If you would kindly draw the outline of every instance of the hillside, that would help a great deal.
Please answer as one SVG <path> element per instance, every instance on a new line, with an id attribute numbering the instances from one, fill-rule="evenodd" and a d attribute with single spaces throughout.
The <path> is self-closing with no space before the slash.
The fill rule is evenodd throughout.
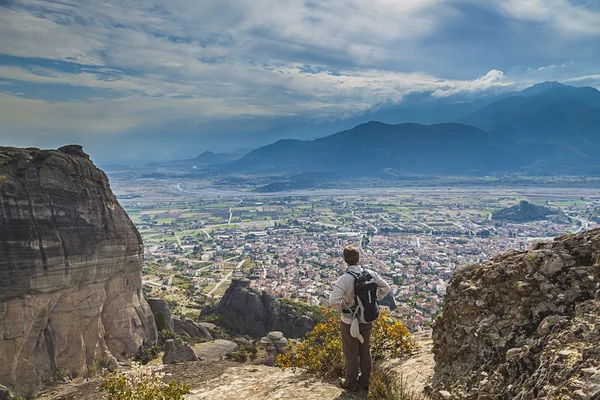
<path id="1" fill-rule="evenodd" d="M 541 206 L 537 206 L 526 201 L 522 201 L 517 205 L 503 209 L 492 213 L 492 219 L 502 221 L 517 223 L 521 223 L 530 222 L 547 219 L 548 216 L 557 214 L 558 212 L 549 208 Z"/>
<path id="2" fill-rule="evenodd" d="M 511 153 L 500 143 L 496 143 L 491 135 L 477 128 L 461 124 L 443 124 L 426 126 L 417 124 L 409 124 L 391 125 L 378 122 L 369 122 L 358 126 L 353 129 L 311 141 L 283 140 L 253 151 L 238 161 L 223 166 L 223 171 L 251 172 L 256 173 L 330 171 L 344 172 L 355 175 L 372 175 L 386 170 L 425 174 L 447 175 L 456 174 L 485 174 L 504 168 L 516 167 L 522 165 L 518 156 Z"/>
<path id="3" fill-rule="evenodd" d="M 236 161 L 212 168 L 220 173 L 291 174 L 311 172 L 345 174 L 344 178 L 382 176 L 386 179 L 401 179 L 407 175 L 429 176 L 484 175 L 514 172 L 536 175 L 600 175 L 600 92 L 593 88 L 579 88 L 548 82 L 531 87 L 521 92 L 505 94 L 494 99 L 475 101 L 461 105 L 430 100 L 417 102 L 422 109 L 432 111 L 439 107 L 463 111 L 468 115 L 460 117 L 457 123 L 442 123 L 434 125 L 422 125 L 414 123 L 390 124 L 372 121 L 332 135 L 309 141 L 286 139 L 258 148 Z M 310 182 L 290 181 L 274 182 L 277 187 L 265 187 L 264 191 L 311 186 Z M 410 120 L 409 116 L 400 111 L 394 118 L 393 108 L 371 114 L 386 120 Z M 460 115 L 458 111 L 443 115 Z"/>

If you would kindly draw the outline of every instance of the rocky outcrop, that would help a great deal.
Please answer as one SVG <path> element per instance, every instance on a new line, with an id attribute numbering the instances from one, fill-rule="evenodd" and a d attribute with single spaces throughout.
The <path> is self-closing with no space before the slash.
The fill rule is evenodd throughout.
<path id="1" fill-rule="evenodd" d="M 111 191 L 106 175 L 95 166 L 79 146 L 67 146 L 56 150 L 21 149 L 0 147 L 0 382 L 19 394 L 29 396 L 58 371 L 78 374 L 94 363 L 109 363 L 137 352 L 141 345 L 154 343 L 157 335 L 152 313 L 141 292 L 142 239 Z"/>
<path id="2" fill-rule="evenodd" d="M 439 396 L 450 394 L 451 398 L 484 399 L 520 399 L 555 398 L 600 399 L 600 267 L 600 230 L 593 230 L 576 236 L 570 235 L 560 237 L 549 243 L 536 244 L 527 252 L 513 253 L 498 257 L 482 265 L 471 265 L 454 273 L 446 293 L 442 314 L 436 321 L 433 336 L 436 365 L 432 391 Z"/>
<path id="3" fill-rule="evenodd" d="M 210 313 L 215 313 L 221 316 L 219 324 L 226 328 L 242 334 L 246 334 L 257 337 L 264 335 L 271 331 L 279 330 L 284 332 L 287 337 L 301 337 L 314 328 L 315 323 L 312 317 L 295 308 L 290 304 L 283 304 L 271 294 L 265 292 L 261 293 L 250 288 L 250 281 L 243 279 L 234 279 L 224 294 L 215 310 L 211 310 Z M 203 310 L 202 317 L 206 316 L 207 312 Z"/>
<path id="4" fill-rule="evenodd" d="M 174 330 L 174 323 L 172 315 L 170 308 L 168 304 L 165 299 L 159 298 L 148 298 L 147 300 L 155 319 L 157 330 L 160 331 L 165 330 L 173 332 Z"/>
<path id="5" fill-rule="evenodd" d="M 206 327 L 188 318 L 182 319 L 175 317 L 173 317 L 169 306 L 166 300 L 159 298 L 149 298 L 148 301 L 156 322 L 157 329 L 160 331 L 165 330 L 190 338 L 201 338 L 209 340 L 213 340 L 213 338 Z"/>
<path id="6" fill-rule="evenodd" d="M 285 349 L 288 345 L 288 341 L 281 331 L 274 331 L 269 333 L 265 336 L 259 341 L 261 348 L 266 352 L 257 363 L 269 366 L 273 366 L 275 363 L 275 359 L 278 354 L 283 354 L 285 351 Z"/>
<path id="7" fill-rule="evenodd" d="M 278 321 L 280 304 L 275 297 L 265 292 L 261 293 L 251 289 L 249 280 L 241 279 L 234 279 L 219 302 L 215 312 L 231 319 L 237 319 L 237 325 L 241 333 L 247 333 L 253 335 L 260 335 L 270 331 L 275 330 Z M 235 329 L 235 325 L 226 327 L 230 329 Z"/>
<path id="8" fill-rule="evenodd" d="M 207 340 L 213 340 L 212 336 L 209 332 L 207 328 L 191 319 L 187 318 L 185 319 L 173 318 L 174 326 L 174 332 L 185 337 L 206 339 Z"/>
<path id="9" fill-rule="evenodd" d="M 190 345 L 184 342 L 180 338 L 165 340 L 164 349 L 164 354 L 162 360 L 164 364 L 168 364 L 191 361 L 198 361 L 198 358 Z"/>
<path id="10" fill-rule="evenodd" d="M 228 340 L 218 339 L 217 340 L 210 342 L 200 344 L 195 346 L 196 350 L 197 356 L 205 360 L 219 360 L 226 356 L 235 352 L 239 350 L 239 346 L 234 342 Z"/>

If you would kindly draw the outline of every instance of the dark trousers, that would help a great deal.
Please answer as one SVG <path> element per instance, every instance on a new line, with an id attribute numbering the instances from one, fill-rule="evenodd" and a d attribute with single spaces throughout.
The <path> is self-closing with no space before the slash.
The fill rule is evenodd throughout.
<path id="1" fill-rule="evenodd" d="M 371 332 L 373 327 L 372 323 L 359 325 L 359 330 L 364 340 L 363 344 L 356 338 L 352 337 L 350 333 L 350 325 L 341 322 L 341 332 L 343 349 L 343 353 L 345 358 L 346 372 L 346 381 L 350 384 L 358 381 L 359 365 L 361 375 L 359 384 L 364 385 L 368 385 L 372 368 L 372 361 L 370 347 Z"/>

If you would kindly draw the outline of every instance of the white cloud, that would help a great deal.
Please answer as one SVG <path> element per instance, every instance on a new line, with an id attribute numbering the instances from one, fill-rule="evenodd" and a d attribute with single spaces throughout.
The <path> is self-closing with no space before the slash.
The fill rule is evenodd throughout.
<path id="1" fill-rule="evenodd" d="M 498 70 L 491 70 L 485 75 L 476 79 L 471 82 L 452 82 L 446 84 L 442 87 L 434 92 L 432 95 L 442 97 L 468 92 L 473 93 L 479 93 L 496 89 L 500 89 L 512 86 L 516 83 L 507 81 L 503 72 Z"/>
<path id="2" fill-rule="evenodd" d="M 565 34 L 600 37 L 600 12 L 581 3 L 575 4 L 568 0 L 493 0 L 496 5 L 505 12 L 514 18 L 539 23 L 545 23 Z"/>
<path id="3" fill-rule="evenodd" d="M 0 95 L 0 116 L 5 128 L 59 132 L 114 133 L 137 131 L 173 121 L 190 121 L 200 124 L 252 116 L 261 119 L 277 116 L 300 116 L 308 118 L 328 118 L 363 110 L 386 100 L 400 100 L 405 92 L 423 90 L 435 92 L 437 96 L 502 90 L 516 84 L 499 69 L 510 70 L 496 65 L 486 65 L 484 56 L 452 63 L 430 47 L 422 46 L 441 33 L 446 23 L 471 23 L 457 4 L 492 8 L 515 20 L 532 21 L 573 37 L 592 37 L 600 32 L 599 13 L 581 6 L 576 7 L 566 0 L 491 0 L 483 6 L 474 0 L 321 0 L 317 1 L 275 0 L 235 1 L 151 0 L 21 0 L 0 8 L 0 54 L 53 61 L 68 61 L 90 66 L 67 71 L 50 62 L 0 66 L 0 79 L 40 85 L 69 85 L 74 87 L 114 91 L 117 99 L 92 98 L 87 101 L 54 102 L 20 97 L 13 93 Z M 477 64 L 470 79 L 456 73 L 456 66 Z M 520 65 L 547 65 L 544 69 L 562 61 L 552 59 L 533 63 L 522 61 Z M 458 59 L 466 42 L 460 42 L 454 56 Z M 489 70 L 487 74 L 473 80 L 476 76 Z"/>

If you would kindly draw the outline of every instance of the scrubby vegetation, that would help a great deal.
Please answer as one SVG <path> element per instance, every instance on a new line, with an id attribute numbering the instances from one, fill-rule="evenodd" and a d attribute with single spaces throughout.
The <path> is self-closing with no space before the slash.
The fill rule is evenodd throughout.
<path id="1" fill-rule="evenodd" d="M 304 341 L 296 344 L 292 343 L 285 354 L 278 355 L 276 359 L 276 365 L 283 369 L 290 368 L 294 369 L 301 368 L 318 373 L 330 378 L 342 376 L 344 365 L 339 323 L 339 315 L 330 309 L 322 309 L 324 319 L 321 323 L 317 324 L 312 332 L 308 333 Z M 400 322 L 390 317 L 389 313 L 383 311 L 380 317 L 374 324 L 371 341 L 371 347 L 374 360 L 380 359 L 384 357 L 393 357 L 411 353 L 415 346 L 407 328 Z"/>
<path id="2" fill-rule="evenodd" d="M 376 367 L 371 375 L 368 396 L 368 400 L 423 400 L 426 398 L 416 391 L 403 376 L 395 378 L 389 372 Z"/>
<path id="3" fill-rule="evenodd" d="M 245 346 L 241 346 L 239 350 L 233 353 L 227 355 L 226 358 L 229 360 L 245 363 L 249 359 L 253 361 L 257 358 L 258 349 L 254 343 L 252 347 Z"/>
<path id="4" fill-rule="evenodd" d="M 497 211 L 492 214 L 492 218 L 495 220 L 517 223 L 521 223 L 544 220 L 550 215 L 556 215 L 558 212 L 549 208 L 532 204 L 526 201 L 521 201 L 519 204 L 514 206 Z"/>
<path id="5" fill-rule="evenodd" d="M 139 364 L 134 364 L 132 371 L 125 373 L 119 373 L 115 372 L 104 375 L 101 387 L 103 391 L 107 393 L 106 400 L 182 400 L 186 394 L 190 394 L 190 387 L 179 382 L 172 380 L 168 382 L 164 382 L 164 373 L 159 372 L 143 367 Z"/>

